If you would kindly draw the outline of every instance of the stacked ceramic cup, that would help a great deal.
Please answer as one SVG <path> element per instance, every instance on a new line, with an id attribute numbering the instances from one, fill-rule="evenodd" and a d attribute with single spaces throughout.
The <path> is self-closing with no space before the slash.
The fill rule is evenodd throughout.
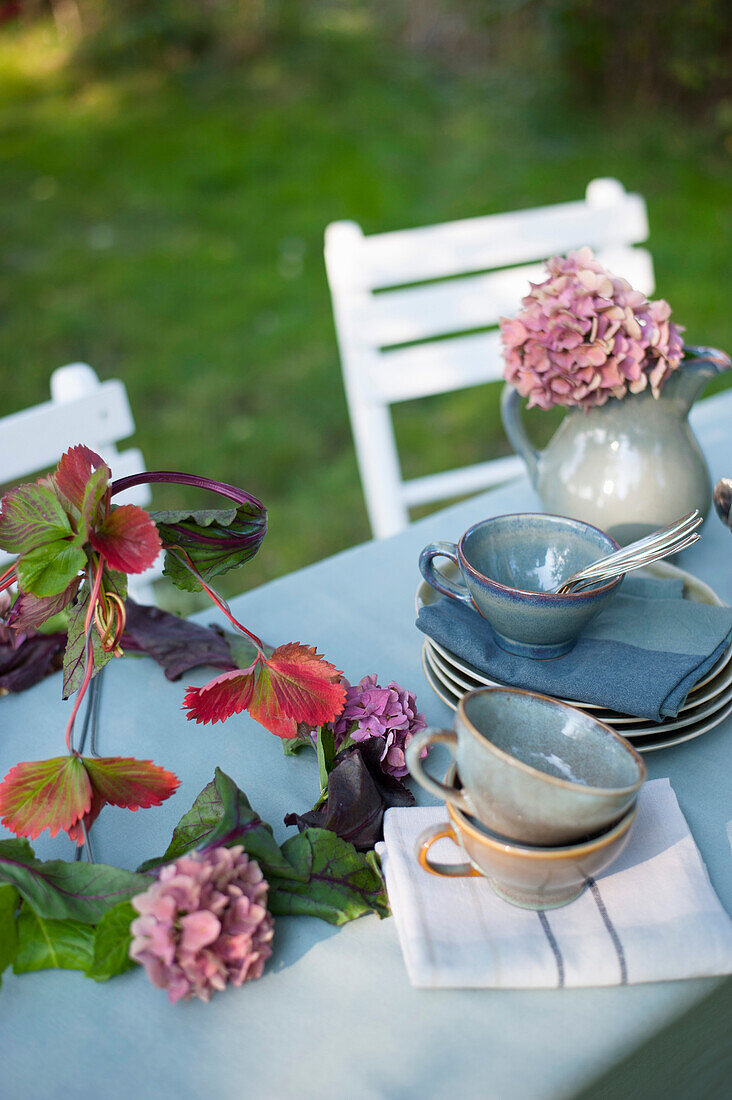
<path id="1" fill-rule="evenodd" d="M 508 901 L 525 908 L 544 909 L 560 907 L 580 896 L 587 882 L 615 860 L 625 846 L 634 820 L 638 792 L 646 776 L 645 764 L 634 748 L 614 730 L 579 709 L 545 696 L 512 688 L 488 687 L 466 692 L 457 708 L 453 730 L 428 729 L 414 735 L 407 749 L 407 763 L 416 781 L 446 802 L 449 821 L 430 830 L 419 839 L 417 857 L 425 869 L 439 875 L 485 875 L 496 893 Z M 428 774 L 421 760 L 425 750 L 434 743 L 446 744 L 455 759 L 443 784 Z M 436 864 L 429 856 L 429 848 L 440 838 L 451 838 L 464 850 L 468 864 Z"/>

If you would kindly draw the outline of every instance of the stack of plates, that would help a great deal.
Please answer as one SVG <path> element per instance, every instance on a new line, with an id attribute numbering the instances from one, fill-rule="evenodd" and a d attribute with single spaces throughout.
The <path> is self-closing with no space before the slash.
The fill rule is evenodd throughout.
<path id="1" fill-rule="evenodd" d="M 677 716 L 659 722 L 624 714 L 596 705 L 564 699 L 611 726 L 634 744 L 638 751 L 647 752 L 688 741 L 712 729 L 732 713 L 732 646 L 730 646 L 711 670 L 691 690 Z M 492 679 L 430 638 L 426 638 L 422 651 L 422 664 L 428 682 L 439 697 L 453 710 L 464 692 L 482 686 L 503 686 L 500 681 Z M 680 576 L 684 582 L 684 599 L 722 606 L 723 602 L 710 587 L 691 575 L 664 561 L 647 568 L 647 572 L 660 577 Z M 441 597 L 424 581 L 419 587 L 416 598 L 417 610 Z"/>

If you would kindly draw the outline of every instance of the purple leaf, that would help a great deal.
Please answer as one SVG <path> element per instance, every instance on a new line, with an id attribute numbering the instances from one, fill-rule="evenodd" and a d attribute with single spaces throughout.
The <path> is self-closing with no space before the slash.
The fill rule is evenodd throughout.
<path id="1" fill-rule="evenodd" d="M 236 667 L 226 640 L 216 631 L 156 608 L 137 604 L 129 598 L 126 604 L 127 618 L 121 648 L 143 651 L 164 667 L 166 678 L 172 681 L 178 680 L 183 673 L 200 666 L 211 666 L 228 670 Z"/>
<path id="2" fill-rule="evenodd" d="M 290 813 L 285 818 L 285 825 L 296 825 L 301 832 L 311 827 L 331 830 L 359 850 L 371 849 L 383 836 L 383 816 L 387 807 L 413 805 L 415 796 L 397 778 L 382 773 L 379 756 L 383 750 L 383 740 L 377 737 L 352 746 L 339 755 L 328 779 L 328 797 L 325 806 L 301 815 Z"/>
<path id="3" fill-rule="evenodd" d="M 65 590 L 56 596 L 44 597 L 38 597 L 30 593 L 20 592 L 7 618 L 8 625 L 20 631 L 38 627 L 50 618 L 64 609 L 74 599 L 82 579 L 78 577 L 72 580 Z"/>
<path id="4" fill-rule="evenodd" d="M 23 691 L 33 686 L 45 677 L 61 667 L 62 656 L 66 642 L 66 635 L 61 633 L 46 635 L 34 635 L 22 641 L 17 648 L 7 644 L 0 644 L 0 688 L 15 693 Z"/>

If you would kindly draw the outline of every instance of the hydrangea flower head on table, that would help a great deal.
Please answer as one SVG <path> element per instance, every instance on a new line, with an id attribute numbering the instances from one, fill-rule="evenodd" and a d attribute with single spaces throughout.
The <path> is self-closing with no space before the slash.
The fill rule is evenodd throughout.
<path id="1" fill-rule="evenodd" d="M 346 700 L 341 714 L 332 724 L 336 750 L 340 749 L 349 737 L 354 743 L 363 742 L 376 737 L 384 739 L 384 747 L 381 756 L 381 765 L 384 772 L 401 779 L 409 774 L 405 759 L 405 750 L 414 733 L 426 727 L 425 716 L 417 711 L 416 695 L 392 681 L 385 688 L 378 685 L 376 675 L 364 677 L 357 686 L 346 683 Z"/>
<path id="2" fill-rule="evenodd" d="M 670 320 L 671 310 L 666 300 L 650 300 L 604 268 L 586 246 L 563 257 L 559 256 L 547 260 L 548 279 L 532 285 L 516 317 L 499 319 L 505 359 L 504 377 L 528 400 L 528 407 L 579 406 L 586 408 L 605 404 L 609 398 L 639 393 L 649 387 L 656 398 L 665 380 L 682 363 L 682 329 Z"/>
<path id="3" fill-rule="evenodd" d="M 240 845 L 231 848 L 219 847 L 204 853 L 195 852 L 161 868 L 158 878 L 146 892 L 131 899 L 133 907 L 140 915 L 131 923 L 132 941 L 129 957 L 143 966 L 154 986 L 167 989 L 171 1003 L 196 997 L 207 1003 L 215 991 L 222 991 L 229 982 L 236 986 L 261 976 L 266 961 L 272 953 L 273 921 L 266 907 L 268 885 L 257 862 L 248 857 Z"/>

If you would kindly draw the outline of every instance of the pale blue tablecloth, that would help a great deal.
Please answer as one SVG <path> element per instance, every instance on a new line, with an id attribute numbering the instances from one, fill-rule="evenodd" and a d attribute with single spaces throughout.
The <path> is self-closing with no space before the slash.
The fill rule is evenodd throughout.
<path id="1" fill-rule="evenodd" d="M 215 1097 L 219 1100 L 404 1097 L 567 1098 L 714 988 L 713 979 L 565 992 L 423 991 L 409 986 L 393 921 L 368 917 L 337 929 L 311 918 L 277 919 L 274 957 L 261 980 L 212 1000 L 172 1007 L 140 970 L 100 986 L 74 972 L 45 972 L 16 978 L 6 971 L 0 993 L 0 1098 L 34 1100 L 99 1095 L 111 1100 Z M 246 624 L 274 643 L 295 639 L 315 644 L 354 681 L 369 672 L 414 689 L 430 724 L 450 725 L 452 715 L 426 685 L 420 666 L 421 636 L 413 625 L 418 550 L 429 541 L 455 538 L 472 522 L 490 514 L 539 507 L 524 479 L 423 520 L 392 540 L 363 545 L 236 599 L 234 608 Z M 279 742 L 245 715 L 205 729 L 187 722 L 180 708 L 184 684 L 169 684 L 153 661 L 114 662 L 106 672 L 100 751 L 153 759 L 178 773 L 182 790 L 161 808 L 135 813 L 106 808 L 94 829 L 97 859 L 130 867 L 165 848 L 173 825 L 219 765 L 243 787 L 262 816 L 284 838 L 283 815 L 310 806 L 317 779 L 314 757 L 284 758 Z M 698 740 L 646 756 L 650 777 L 669 776 L 722 903 L 732 912 L 731 831 L 732 718 Z M 67 712 L 55 677 L 24 695 L 0 700 L 0 775 L 19 760 L 57 755 Z M 708 582 L 732 604 L 732 535 L 712 516 L 699 543 L 678 562 Z M 715 477 L 732 475 L 732 392 L 702 402 L 692 416 Z M 35 844 L 41 858 L 70 855 L 68 841 L 44 837 Z M 210 675 L 201 669 L 190 680 L 202 684 Z"/>

